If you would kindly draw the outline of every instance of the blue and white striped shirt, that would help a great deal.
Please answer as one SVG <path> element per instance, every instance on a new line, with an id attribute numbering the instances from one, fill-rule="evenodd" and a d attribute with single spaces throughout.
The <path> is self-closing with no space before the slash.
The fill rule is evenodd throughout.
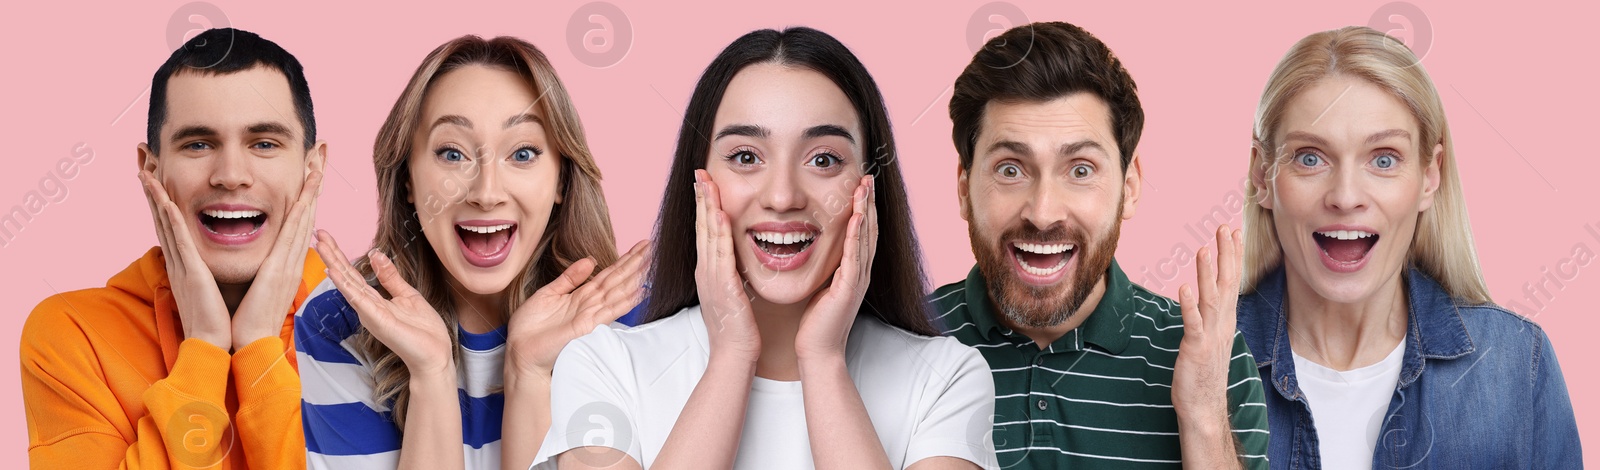
<path id="1" fill-rule="evenodd" d="M 318 285 L 296 315 L 294 339 L 302 384 L 302 414 L 309 469 L 392 469 L 397 466 L 401 447 L 400 430 L 392 420 L 388 404 L 374 401 L 371 364 L 349 341 L 361 328 L 357 313 L 329 280 Z M 503 328 L 479 335 L 460 331 L 462 360 L 458 378 L 466 469 L 498 469 L 500 462 L 500 443 L 504 395 L 490 391 L 502 389 L 506 332 Z"/>

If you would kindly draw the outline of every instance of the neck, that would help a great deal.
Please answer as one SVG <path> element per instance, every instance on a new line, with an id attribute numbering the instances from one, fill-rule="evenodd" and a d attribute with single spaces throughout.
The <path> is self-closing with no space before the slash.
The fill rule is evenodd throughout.
<path id="1" fill-rule="evenodd" d="M 798 359 L 794 347 L 800 323 L 810 299 L 808 298 L 794 304 L 778 304 L 770 302 L 756 295 L 751 302 L 754 317 L 761 339 L 761 353 L 757 362 L 756 375 L 766 379 L 785 381 L 799 381 Z"/>
<path id="2" fill-rule="evenodd" d="M 470 291 L 461 286 L 453 280 L 450 280 L 452 301 L 455 305 L 457 321 L 461 328 L 469 333 L 480 334 L 492 331 L 502 326 L 507 322 L 509 311 L 508 301 L 504 292 L 498 292 L 490 294 L 478 294 Z"/>
<path id="3" fill-rule="evenodd" d="M 1102 275 L 1083 302 L 1073 313 L 1060 323 L 1038 327 L 1032 327 L 1013 324 L 1005 314 L 994 315 L 1003 325 L 1026 336 L 1034 341 L 1036 346 L 1043 350 L 1066 333 L 1082 325 L 1098 305 L 1104 295 L 1106 287 L 1106 277 Z M 991 305 L 998 305 L 991 293 L 990 300 Z"/>
<path id="4" fill-rule="evenodd" d="M 1324 298 L 1291 271 L 1286 272 L 1286 289 L 1291 349 L 1310 353 L 1300 355 L 1326 367 L 1343 371 L 1374 364 L 1386 357 L 1404 339 L 1408 317 L 1402 270 L 1389 278 L 1371 295 L 1354 302 L 1339 302 Z"/>
<path id="5" fill-rule="evenodd" d="M 240 284 L 228 284 L 219 282 L 217 286 L 229 313 L 231 317 L 237 310 L 243 299 L 247 293 L 250 286 L 250 283 Z"/>

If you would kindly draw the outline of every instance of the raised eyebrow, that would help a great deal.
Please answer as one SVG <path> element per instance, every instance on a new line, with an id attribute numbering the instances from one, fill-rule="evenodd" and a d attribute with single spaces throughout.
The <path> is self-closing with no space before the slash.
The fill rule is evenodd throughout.
<path id="1" fill-rule="evenodd" d="M 823 137 L 834 136 L 841 137 L 847 140 L 852 144 L 856 144 L 856 140 L 852 133 L 841 126 L 830 124 L 824 124 L 808 128 L 803 134 L 803 138 L 808 140 Z"/>
<path id="2" fill-rule="evenodd" d="M 214 137 L 221 134 L 214 128 L 202 125 L 190 125 L 178 128 L 168 140 L 175 142 L 184 139 L 194 137 Z"/>
<path id="3" fill-rule="evenodd" d="M 522 113 L 508 118 L 503 125 L 503 128 L 510 128 L 519 124 L 527 123 L 531 122 L 542 126 L 544 124 L 541 118 L 531 113 Z M 469 123 L 466 127 L 471 127 Z"/>
<path id="4" fill-rule="evenodd" d="M 1388 139 L 1396 137 L 1401 137 L 1409 142 L 1411 139 L 1411 133 L 1402 129 L 1389 129 L 1372 134 L 1372 135 L 1367 138 L 1366 143 L 1370 145 L 1376 144 Z"/>
<path id="5" fill-rule="evenodd" d="M 1329 142 L 1321 137 L 1311 133 L 1303 131 L 1291 131 L 1286 134 L 1284 139 L 1285 141 L 1294 140 L 1301 140 L 1306 141 L 1321 147 L 1330 147 Z"/>
<path id="6" fill-rule="evenodd" d="M 1109 154 L 1104 146 L 1098 142 L 1091 140 L 1085 140 L 1062 145 L 1059 151 L 1060 156 L 1068 157 L 1076 155 L 1091 149 L 1096 150 L 1103 154 Z"/>
<path id="7" fill-rule="evenodd" d="M 1020 142 L 1008 140 L 1002 140 L 993 143 L 986 149 L 985 153 L 991 153 L 998 150 L 1006 150 L 1025 157 L 1031 157 L 1033 154 L 1032 148 L 1027 145 Z"/>
<path id="8" fill-rule="evenodd" d="M 430 127 L 430 132 L 436 128 L 446 124 L 451 124 L 471 129 L 474 127 L 471 121 L 463 116 L 457 115 L 444 115 L 436 119 Z"/>
<path id="9" fill-rule="evenodd" d="M 725 127 L 717 132 L 712 140 L 719 140 L 725 137 L 732 136 L 740 136 L 764 139 L 770 137 L 771 131 L 761 126 L 745 124 L 733 124 Z"/>

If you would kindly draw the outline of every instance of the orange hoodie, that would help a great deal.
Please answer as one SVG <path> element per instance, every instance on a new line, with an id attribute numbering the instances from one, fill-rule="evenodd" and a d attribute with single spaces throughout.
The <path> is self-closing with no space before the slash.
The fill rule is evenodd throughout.
<path id="1" fill-rule="evenodd" d="M 326 274 L 324 265 L 313 251 L 307 252 L 301 284 L 278 337 L 263 338 L 232 353 L 199 339 L 184 340 L 160 248 L 156 247 L 109 280 L 105 287 L 55 294 L 36 306 L 23 327 L 20 351 L 23 395 L 27 412 L 30 463 L 33 468 L 146 469 L 186 468 L 257 469 L 305 468 L 305 453 L 300 405 L 300 389 L 292 337 L 294 312 Z"/>

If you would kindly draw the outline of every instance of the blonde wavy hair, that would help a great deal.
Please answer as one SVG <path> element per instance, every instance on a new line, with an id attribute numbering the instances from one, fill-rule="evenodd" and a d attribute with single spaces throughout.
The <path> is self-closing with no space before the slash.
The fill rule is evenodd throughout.
<path id="1" fill-rule="evenodd" d="M 419 129 L 424 99 L 432 82 L 443 74 L 472 64 L 518 72 L 534 91 L 552 151 L 560 157 L 561 203 L 557 204 L 525 271 L 517 276 L 503 293 L 512 312 L 540 287 L 559 276 L 571 264 L 586 257 L 595 258 L 597 272 L 615 262 L 617 255 L 607 205 L 600 185 L 601 175 L 590 151 L 579 118 L 567 92 L 544 54 L 531 44 L 513 37 L 498 37 L 487 40 L 469 34 L 450 41 L 433 50 L 418 67 L 381 128 L 373 148 L 379 198 L 379 224 L 372 246 L 390 256 L 402 277 L 417 289 L 443 318 L 451 336 L 456 362 L 460 360 L 457 312 L 447 282 L 448 273 L 424 237 L 415 205 L 407 201 L 407 183 L 411 177 L 408 164 L 414 135 Z M 397 427 L 403 431 L 407 411 L 409 373 L 402 360 L 364 328 L 352 337 L 353 346 L 365 356 L 371 370 L 374 402 L 388 404 Z M 366 256 L 354 263 L 370 284 L 381 291 Z"/>
<path id="2" fill-rule="evenodd" d="M 1264 170 L 1270 189 L 1278 167 L 1292 157 L 1289 152 L 1278 152 L 1277 131 L 1288 105 L 1298 94 L 1324 78 L 1337 75 L 1363 79 L 1395 95 L 1408 107 L 1419 125 L 1419 152 L 1425 166 L 1433 162 L 1435 144 L 1443 147 L 1439 170 L 1441 179 L 1431 208 L 1420 214 L 1415 234 L 1409 249 L 1407 263 L 1415 266 L 1438 282 L 1453 297 L 1471 304 L 1492 303 L 1478 263 L 1445 113 L 1433 83 L 1411 50 L 1395 39 L 1368 27 L 1353 26 L 1312 34 L 1297 42 L 1277 65 L 1264 90 L 1255 119 L 1250 171 Z M 1244 231 L 1245 241 L 1243 291 L 1248 294 L 1284 262 L 1282 249 L 1274 229 L 1272 212 L 1258 204 L 1271 194 L 1251 183 L 1246 189 L 1249 202 L 1244 209 Z"/>

